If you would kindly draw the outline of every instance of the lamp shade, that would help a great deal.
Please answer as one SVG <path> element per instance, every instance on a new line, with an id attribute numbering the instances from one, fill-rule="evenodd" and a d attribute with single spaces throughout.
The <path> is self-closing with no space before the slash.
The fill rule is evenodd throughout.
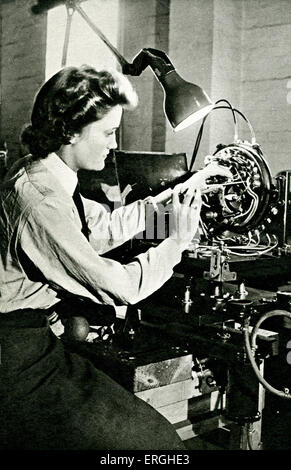
<path id="1" fill-rule="evenodd" d="M 158 77 L 158 78 L 164 90 L 164 111 L 167 118 L 175 132 L 179 131 L 187 127 L 193 123 L 201 119 L 205 116 L 212 110 L 214 105 L 203 89 L 197 85 L 186 81 L 180 77 L 176 70 L 171 70 L 166 75 Z"/>
<path id="2" fill-rule="evenodd" d="M 166 116 L 174 130 L 178 131 L 185 128 L 204 117 L 213 109 L 214 105 L 202 88 L 192 83 L 186 81 L 179 76 L 168 56 L 162 51 L 150 48 L 143 48 L 134 59 L 132 63 L 123 65 L 123 73 L 131 75 L 139 75 L 148 65 L 150 67 L 163 88 L 164 92 L 164 111 Z"/>

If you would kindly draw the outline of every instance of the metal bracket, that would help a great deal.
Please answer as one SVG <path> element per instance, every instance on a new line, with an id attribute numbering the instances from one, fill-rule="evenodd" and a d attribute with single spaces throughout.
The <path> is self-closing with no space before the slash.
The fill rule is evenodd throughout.
<path id="1" fill-rule="evenodd" d="M 220 248 L 212 251 L 210 265 L 210 271 L 208 272 L 205 271 L 203 274 L 204 279 L 217 281 L 220 282 L 224 282 L 233 281 L 237 279 L 237 273 L 229 271 L 229 264 L 227 260 L 227 256 L 223 252 Z"/>

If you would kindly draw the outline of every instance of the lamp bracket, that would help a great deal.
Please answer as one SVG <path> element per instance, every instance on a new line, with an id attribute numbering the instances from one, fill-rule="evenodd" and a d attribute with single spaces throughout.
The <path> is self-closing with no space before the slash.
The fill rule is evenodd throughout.
<path id="1" fill-rule="evenodd" d="M 173 65 L 167 55 L 162 51 L 156 49 L 150 48 L 144 48 L 136 55 L 131 64 L 127 63 L 122 67 L 122 71 L 125 75 L 129 75 L 138 76 L 144 71 L 147 66 L 150 66 L 153 71 L 160 81 L 166 74 L 167 74 L 175 69 Z"/>

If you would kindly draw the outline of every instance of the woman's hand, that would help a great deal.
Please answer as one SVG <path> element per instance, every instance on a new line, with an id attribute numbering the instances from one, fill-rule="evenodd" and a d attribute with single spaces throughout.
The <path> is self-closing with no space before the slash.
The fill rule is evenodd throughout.
<path id="1" fill-rule="evenodd" d="M 188 247 L 198 229 L 201 206 L 201 191 L 198 189 L 193 192 L 189 191 L 182 195 L 179 188 L 175 187 L 172 193 L 172 210 L 170 214 L 169 225 L 169 237 L 176 240 L 185 249 Z"/>
<path id="2" fill-rule="evenodd" d="M 160 204 L 165 205 L 171 202 L 173 193 L 177 191 L 179 193 L 193 197 L 194 193 L 197 189 L 203 192 L 208 187 L 206 181 L 209 177 L 214 176 L 222 176 L 226 178 L 233 178 L 232 174 L 228 168 L 221 166 L 215 161 L 205 167 L 194 174 L 187 180 L 183 183 L 177 184 L 174 188 L 174 190 L 170 189 L 165 190 L 154 197 L 150 197 L 146 199 L 156 206 Z"/>
<path id="3" fill-rule="evenodd" d="M 223 176 L 226 178 L 233 178 L 232 174 L 228 168 L 221 166 L 216 162 L 212 162 L 205 167 L 194 174 L 186 181 L 178 185 L 179 189 L 181 193 L 188 192 L 193 193 L 196 189 L 200 189 L 203 193 L 203 190 L 207 188 L 206 180 L 212 176 Z"/>

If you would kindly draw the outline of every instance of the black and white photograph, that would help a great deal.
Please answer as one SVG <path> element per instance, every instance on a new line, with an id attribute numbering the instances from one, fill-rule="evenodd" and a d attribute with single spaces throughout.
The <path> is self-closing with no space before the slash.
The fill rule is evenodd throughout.
<path id="1" fill-rule="evenodd" d="M 273 451 L 291 451 L 291 0 L 0 0 L 0 456 L 27 462 L 63 460 L 96 466 L 132 467 L 168 465 L 193 466 L 201 454 L 211 457 L 262 456 Z"/>

